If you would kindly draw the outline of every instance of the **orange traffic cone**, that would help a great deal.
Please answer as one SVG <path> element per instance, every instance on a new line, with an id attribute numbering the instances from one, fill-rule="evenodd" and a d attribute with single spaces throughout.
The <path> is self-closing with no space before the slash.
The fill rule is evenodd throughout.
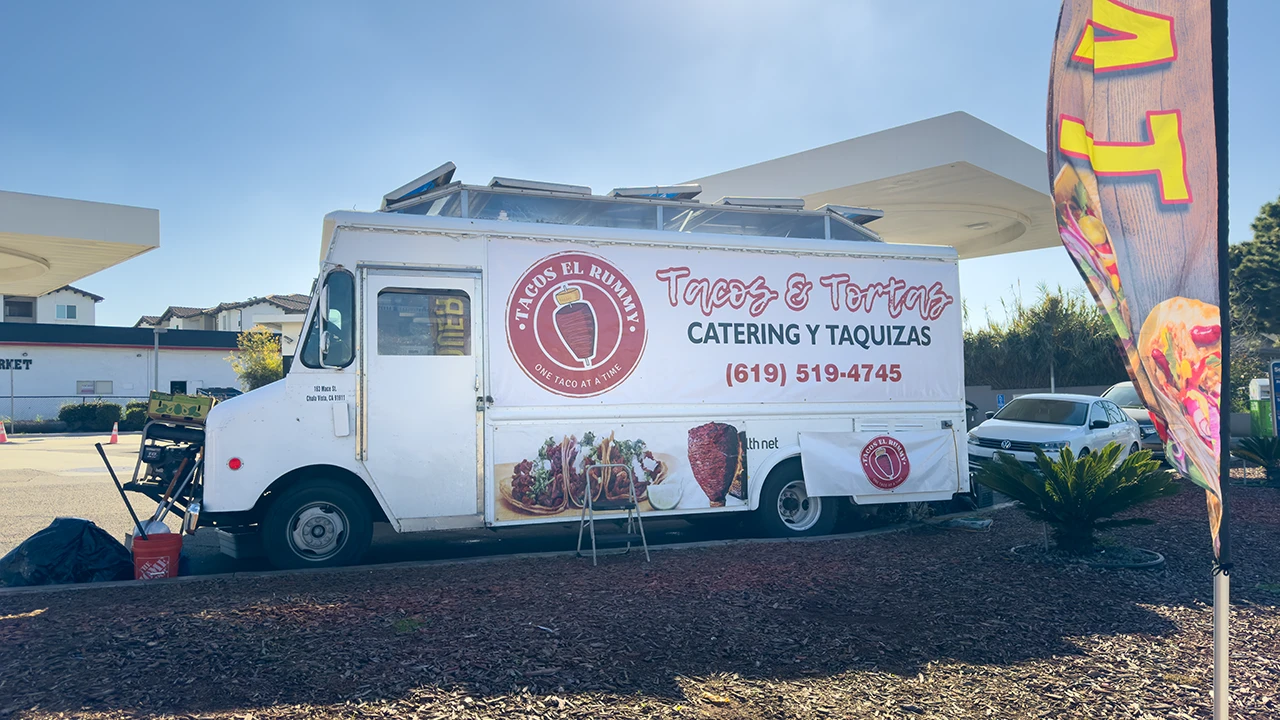
<path id="1" fill-rule="evenodd" d="M 109 438 L 108 444 L 118 444 L 119 440 L 118 431 L 118 421 L 117 423 L 113 423 L 113 427 L 110 439 Z"/>
<path id="2" fill-rule="evenodd" d="M 8 442 L 4 424 L 1 420 L 0 422 L 0 443 L 6 443 Z"/>

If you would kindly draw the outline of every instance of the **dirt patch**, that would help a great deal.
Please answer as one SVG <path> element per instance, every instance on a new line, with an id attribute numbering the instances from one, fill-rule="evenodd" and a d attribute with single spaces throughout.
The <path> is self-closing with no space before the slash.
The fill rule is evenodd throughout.
<path id="1" fill-rule="evenodd" d="M 1210 554 L 1203 493 L 1192 487 L 1143 511 L 1159 524 L 1115 531 L 1115 541 L 1159 551 L 1167 565 L 1156 572 L 1043 567 L 1009 557 L 1009 547 L 1042 539 L 1042 528 L 1011 509 L 997 514 L 991 533 L 976 534 L 928 527 L 906 533 L 818 543 L 743 545 L 657 553 L 651 565 L 638 556 L 606 558 L 598 568 L 574 558 L 520 559 L 479 564 L 251 579 L 0 597 L 0 715 L 19 718 L 255 717 L 582 718 L 768 718 L 1209 717 L 1211 622 Z M 1235 706 L 1241 717 L 1280 716 L 1280 491 L 1233 487 L 1234 544 L 1232 681 Z"/>

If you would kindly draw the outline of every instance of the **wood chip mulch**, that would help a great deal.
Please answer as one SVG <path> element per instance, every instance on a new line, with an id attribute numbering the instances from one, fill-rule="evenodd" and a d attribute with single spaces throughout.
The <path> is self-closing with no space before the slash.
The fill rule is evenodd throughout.
<path id="1" fill-rule="evenodd" d="M 812 543 L 748 544 L 655 553 L 649 566 L 638 555 L 606 558 L 598 568 L 574 558 L 508 559 L 486 563 L 243 579 L 0 597 L 0 717 L 369 718 L 712 718 L 1209 718 L 1211 700 L 1211 582 L 1204 494 L 1191 488 L 1141 510 L 1159 524 L 1115 531 L 1115 541 L 1161 551 L 1168 561 L 1161 571 L 1112 571 L 1043 566 L 1014 559 L 1010 547 L 1041 539 L 1043 528 L 1012 509 L 996 512 L 992 532 L 977 534 L 927 527 L 901 533 Z M 1280 490 L 1233 486 L 1234 548 L 1232 643 L 1233 718 L 1280 718 Z"/>

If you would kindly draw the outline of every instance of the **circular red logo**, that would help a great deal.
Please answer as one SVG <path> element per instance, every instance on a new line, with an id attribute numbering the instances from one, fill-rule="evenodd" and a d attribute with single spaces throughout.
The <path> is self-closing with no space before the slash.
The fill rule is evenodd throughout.
<path id="1" fill-rule="evenodd" d="M 647 338 L 644 312 L 633 284 L 611 262 L 585 252 L 563 252 L 544 258 L 527 269 L 517 281 L 508 300 L 506 310 L 507 338 L 512 354 L 523 372 L 545 390 L 567 397 L 588 397 L 602 394 L 621 384 L 637 367 Z"/>
<path id="2" fill-rule="evenodd" d="M 902 443 L 889 436 L 878 436 L 867 443 L 860 455 L 862 467 L 869 481 L 878 488 L 886 490 L 896 488 L 906 480 L 910 472 L 910 465 L 906 450 Z"/>

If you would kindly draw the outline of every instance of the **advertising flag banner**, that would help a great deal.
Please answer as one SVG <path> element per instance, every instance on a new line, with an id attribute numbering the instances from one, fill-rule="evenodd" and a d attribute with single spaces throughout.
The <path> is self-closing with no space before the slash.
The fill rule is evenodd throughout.
<path id="1" fill-rule="evenodd" d="M 1223 389 L 1222 320 L 1219 309 L 1218 202 L 1210 0 L 1066 0 L 1061 11 L 1051 69 L 1047 126 L 1051 186 L 1061 240 L 1117 335 L 1127 368 L 1165 446 L 1168 459 L 1179 472 L 1206 490 L 1212 536 L 1216 553 L 1223 510 L 1220 471 Z"/>

